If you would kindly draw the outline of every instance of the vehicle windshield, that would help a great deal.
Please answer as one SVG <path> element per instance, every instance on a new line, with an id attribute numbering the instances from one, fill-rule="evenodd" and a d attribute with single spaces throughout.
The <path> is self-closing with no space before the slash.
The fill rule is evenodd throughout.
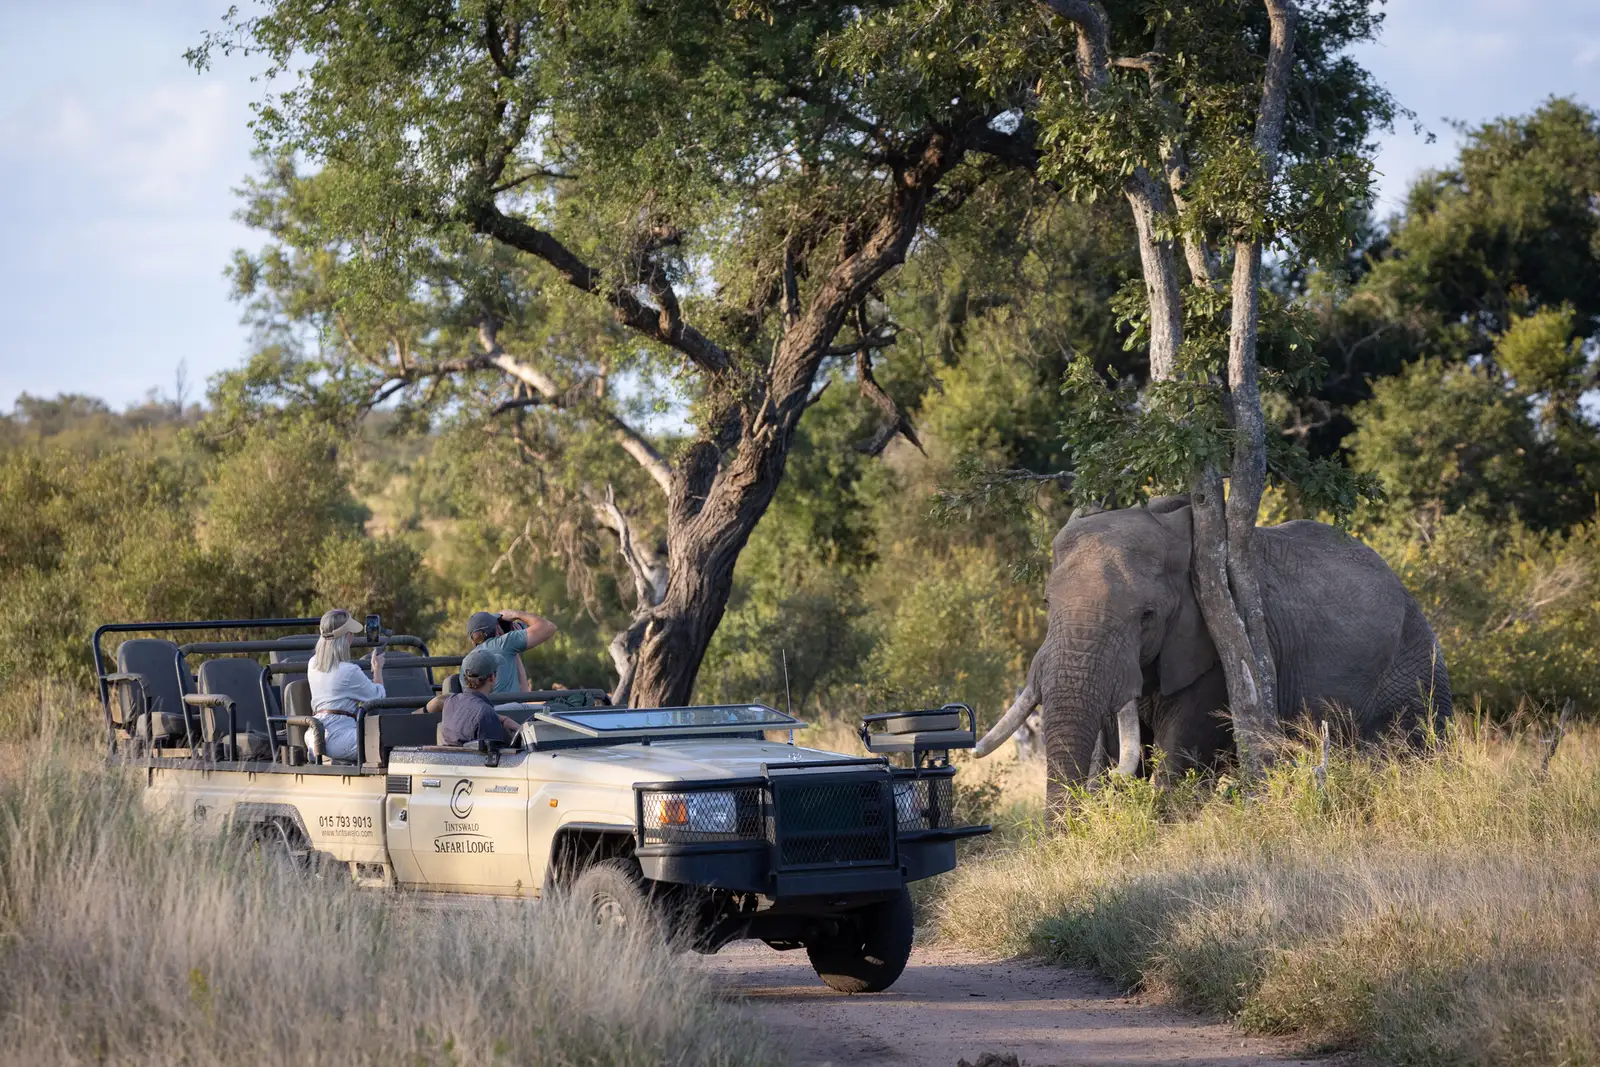
<path id="1" fill-rule="evenodd" d="M 743 729 L 787 729 L 806 725 L 793 718 L 762 704 L 744 704 L 670 708 L 640 709 L 593 708 L 589 709 L 552 709 L 540 717 L 595 735 L 667 730 L 736 727 Z"/>

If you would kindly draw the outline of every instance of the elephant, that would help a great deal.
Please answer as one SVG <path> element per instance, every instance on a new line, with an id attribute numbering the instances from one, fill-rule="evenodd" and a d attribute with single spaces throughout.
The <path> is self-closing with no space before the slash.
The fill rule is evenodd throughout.
<path id="1" fill-rule="evenodd" d="M 1055 536 L 1047 588 L 1048 628 L 1019 696 L 976 746 L 976 756 L 991 754 L 1039 705 L 1048 774 L 1047 809 L 1060 812 L 1068 783 L 1083 784 L 1104 768 L 1123 775 L 1140 774 L 1147 746 L 1159 754 L 1162 775 L 1179 775 L 1192 767 L 1213 767 L 1233 750 L 1224 674 L 1192 586 L 1192 511 L 1187 497 L 1164 497 L 1139 507 L 1112 510 L 1082 509 Z M 1453 712 L 1448 673 L 1438 641 L 1417 603 L 1378 554 L 1338 528 L 1299 520 L 1257 528 L 1252 543 L 1277 675 L 1277 713 L 1282 723 L 1300 716 L 1335 718 L 1363 741 L 1394 731 L 1420 737 L 1424 724 L 1438 725 Z"/>

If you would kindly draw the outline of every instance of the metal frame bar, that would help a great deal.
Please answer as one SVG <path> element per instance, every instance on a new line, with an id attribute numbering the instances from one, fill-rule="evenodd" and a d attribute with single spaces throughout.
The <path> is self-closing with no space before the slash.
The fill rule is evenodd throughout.
<path id="1" fill-rule="evenodd" d="M 91 650 L 108 731 L 112 730 L 108 685 L 104 679 L 105 673 L 104 653 L 101 647 L 101 638 L 108 633 L 152 633 L 192 631 L 208 629 L 277 628 L 320 625 L 320 618 L 273 618 L 256 620 L 157 621 L 103 624 L 96 628 L 91 637 Z"/>
<path id="2" fill-rule="evenodd" d="M 108 743 L 113 753 L 116 749 L 116 730 L 110 705 L 111 689 L 102 642 L 104 635 L 112 633 L 173 633 L 209 630 L 274 629 L 319 626 L 319 617 L 256 619 L 170 620 L 101 624 L 91 635 L 91 649 Z M 181 695 L 191 695 L 184 692 L 184 660 L 187 655 L 211 653 L 253 653 L 279 651 L 298 651 L 314 647 L 317 633 L 292 635 L 281 639 L 198 642 L 178 645 L 174 666 Z M 384 636 L 375 644 L 362 639 L 352 641 L 352 647 L 369 648 L 392 646 L 418 648 L 422 652 L 418 659 L 446 659 L 451 657 L 430 657 L 426 643 L 412 635 Z M 270 682 L 263 673 L 263 702 L 268 714 L 269 742 L 273 750 L 271 762 L 277 763 L 276 740 L 272 732 Z M 196 753 L 190 704 L 183 704 L 186 743 L 192 759 Z M 429 684 L 433 685 L 432 668 L 435 663 L 415 664 L 428 670 Z M 153 722 L 149 722 L 147 747 L 153 748 Z"/>

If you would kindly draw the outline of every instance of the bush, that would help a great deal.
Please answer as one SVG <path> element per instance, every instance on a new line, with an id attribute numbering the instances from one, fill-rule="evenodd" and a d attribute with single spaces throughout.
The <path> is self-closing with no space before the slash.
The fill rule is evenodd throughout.
<path id="1" fill-rule="evenodd" d="M 360 1064 L 763 1064 L 776 1058 L 747 1017 L 713 997 L 708 976 L 657 944 L 595 928 L 563 904 L 467 903 L 447 911 L 326 881 L 281 875 L 231 840 L 196 835 L 143 814 L 134 776 L 81 765 L 59 754 L 0 777 L 0 1004 L 0 1039 L 13 1062 L 58 1063 L 232 1065 L 244 1061 L 336 1066 Z"/>
<path id="2" fill-rule="evenodd" d="M 1383 555 L 1416 598 L 1442 643 L 1459 707 L 1475 698 L 1496 717 L 1505 718 L 1529 703 L 1558 703 L 1570 697 L 1581 715 L 1600 711 L 1600 664 L 1593 652 L 1600 644 L 1600 623 L 1592 607 L 1600 598 L 1600 526 L 1590 522 L 1563 533 L 1542 534 L 1518 525 L 1500 529 L 1465 511 L 1423 526 L 1386 526 L 1366 533 L 1366 539 Z"/>
<path id="3" fill-rule="evenodd" d="M 1339 756 L 1329 767 L 1326 792 L 1316 786 L 1311 749 L 1300 750 L 1274 768 L 1259 795 L 1248 798 L 1191 777 L 1164 793 L 1139 780 L 1084 794 L 1060 834 L 1036 831 L 948 876 L 935 912 L 942 937 L 990 952 L 1040 952 L 1199 1008 L 1233 1014 L 1248 1028 L 1363 1049 L 1380 1060 L 1400 1064 L 1570 1064 L 1600 1061 L 1600 976 L 1594 965 L 1600 919 L 1600 736 L 1570 736 L 1544 777 L 1537 771 L 1542 746 L 1470 725 L 1452 734 L 1439 758 Z"/>
<path id="4" fill-rule="evenodd" d="M 368 539 L 362 529 L 362 513 L 348 489 L 348 471 L 337 463 L 326 440 L 307 430 L 257 434 L 221 460 L 160 455 L 137 440 L 86 456 L 59 448 L 15 449 L 0 468 L 0 684 L 22 677 L 69 679 L 81 685 L 91 681 L 89 636 L 100 622 L 190 618 L 248 618 L 319 613 L 334 605 L 383 613 L 388 622 L 428 637 L 438 618 L 419 554 L 395 538 Z"/>

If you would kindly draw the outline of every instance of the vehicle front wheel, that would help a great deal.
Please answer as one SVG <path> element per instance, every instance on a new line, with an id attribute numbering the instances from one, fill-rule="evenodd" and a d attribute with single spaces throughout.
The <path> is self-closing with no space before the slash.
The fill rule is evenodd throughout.
<path id="1" fill-rule="evenodd" d="M 913 915 L 909 891 L 903 887 L 894 897 L 867 906 L 844 916 L 836 933 L 806 940 L 806 948 L 810 961 L 817 974 L 828 987 L 844 993 L 870 993 L 886 990 L 900 977 L 908 961 L 913 939 Z"/>
<path id="2" fill-rule="evenodd" d="M 585 868 L 572 883 L 567 893 L 583 914 L 597 925 L 622 931 L 655 934 L 660 928 L 659 910 L 635 861 L 624 859 L 607 859 Z"/>

